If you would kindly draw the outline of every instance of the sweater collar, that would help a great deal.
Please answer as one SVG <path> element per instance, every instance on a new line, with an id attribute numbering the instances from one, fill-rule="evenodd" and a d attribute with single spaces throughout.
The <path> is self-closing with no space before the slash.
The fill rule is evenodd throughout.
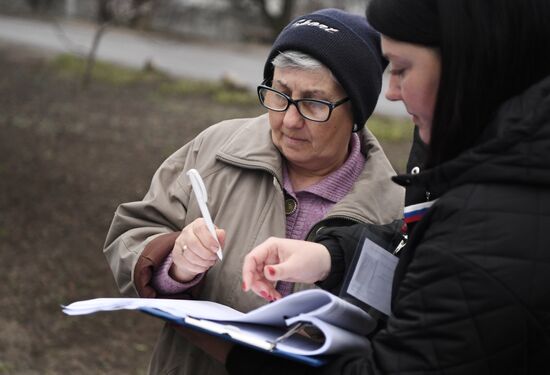
<path id="1" fill-rule="evenodd" d="M 295 192 L 289 179 L 287 167 L 285 162 L 283 171 L 284 189 L 291 194 L 302 192 L 308 192 L 335 203 L 341 200 L 351 189 L 363 169 L 365 162 L 365 158 L 361 152 L 361 146 L 359 136 L 354 132 L 350 139 L 350 151 L 348 156 L 344 163 L 339 168 L 328 175 L 318 182 L 298 192 Z"/>

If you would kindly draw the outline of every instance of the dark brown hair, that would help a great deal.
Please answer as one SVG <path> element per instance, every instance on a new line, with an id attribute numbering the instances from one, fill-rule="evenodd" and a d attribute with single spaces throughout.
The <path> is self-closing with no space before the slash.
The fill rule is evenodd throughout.
<path id="1" fill-rule="evenodd" d="M 436 44 L 441 54 L 441 77 L 432 126 L 429 164 L 434 165 L 450 160 L 463 151 L 474 146 L 500 106 L 507 100 L 521 93 L 527 88 L 550 74 L 550 1 L 544 0 L 430 0 L 432 17 L 422 18 L 423 23 L 427 19 L 435 23 L 428 29 L 440 31 Z M 372 0 L 367 9 L 367 16 L 372 25 L 382 34 L 392 36 L 392 14 L 413 13 L 425 7 L 414 7 L 425 0 Z M 423 44 L 417 37 L 407 41 L 407 34 L 400 30 L 401 41 Z M 385 18 L 374 20 L 369 15 L 371 11 L 376 14 L 383 14 Z M 433 38 L 424 45 L 434 46 Z M 411 27 L 408 33 L 415 33 L 415 28 Z M 376 8 L 385 8 L 383 12 Z M 386 7 L 392 7 L 391 12 Z"/>

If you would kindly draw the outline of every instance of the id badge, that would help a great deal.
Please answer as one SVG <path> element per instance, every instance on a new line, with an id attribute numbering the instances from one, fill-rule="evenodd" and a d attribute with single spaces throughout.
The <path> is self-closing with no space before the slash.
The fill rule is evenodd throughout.
<path id="1" fill-rule="evenodd" d="M 391 315 L 391 305 L 394 274 L 399 260 L 398 255 L 406 243 L 407 236 L 401 232 L 403 221 L 397 220 L 389 224 L 381 225 L 366 225 L 363 231 L 357 248 L 345 276 L 339 296 L 366 311 L 374 317 L 384 319 Z"/>
<path id="2" fill-rule="evenodd" d="M 391 302 L 393 279 L 395 271 L 398 261 L 397 257 L 366 237 L 365 239 L 360 254 L 346 289 L 345 292 L 365 304 L 373 307 L 377 310 L 389 316 L 391 313 Z"/>

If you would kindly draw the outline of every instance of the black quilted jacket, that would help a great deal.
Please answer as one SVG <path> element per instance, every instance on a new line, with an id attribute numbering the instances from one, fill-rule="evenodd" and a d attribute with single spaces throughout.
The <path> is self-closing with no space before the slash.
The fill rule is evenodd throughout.
<path id="1" fill-rule="evenodd" d="M 307 368 L 237 349 L 227 358 L 230 371 L 236 358 L 246 354 L 245 366 L 234 373 L 276 374 L 309 373 L 338 374 L 396 374 L 407 375 L 434 374 L 457 375 L 492 374 L 550 375 L 550 76 L 518 97 L 506 102 L 478 145 L 451 161 L 416 175 L 399 176 L 395 179 L 402 184 L 424 188 L 439 199 L 414 229 L 397 268 L 393 300 L 393 316 L 388 319 L 387 325 L 372 337 L 372 352 L 343 355 L 323 369 Z M 350 227 L 326 231 L 320 241 L 327 245 L 334 257 L 346 263 L 355 247 L 353 233 L 357 228 Z"/>

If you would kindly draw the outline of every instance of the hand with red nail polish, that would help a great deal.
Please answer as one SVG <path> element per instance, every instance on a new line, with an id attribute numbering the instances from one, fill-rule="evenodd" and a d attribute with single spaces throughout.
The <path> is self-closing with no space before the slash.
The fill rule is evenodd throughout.
<path id="1" fill-rule="evenodd" d="M 281 299 L 281 294 L 275 290 L 275 283 L 280 280 L 285 281 L 311 283 L 327 278 L 331 265 L 330 255 L 325 246 L 316 243 L 304 241 L 276 238 L 270 238 L 252 250 L 245 258 L 243 265 L 243 290 L 250 290 L 268 300 Z"/>

